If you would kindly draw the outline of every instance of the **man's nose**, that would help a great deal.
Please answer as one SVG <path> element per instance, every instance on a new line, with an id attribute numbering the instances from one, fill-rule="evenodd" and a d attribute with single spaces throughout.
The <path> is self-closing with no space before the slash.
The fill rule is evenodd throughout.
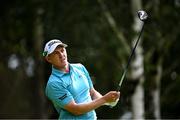
<path id="1" fill-rule="evenodd" d="M 63 57 L 65 55 L 61 52 L 58 52 L 60 57 Z"/>

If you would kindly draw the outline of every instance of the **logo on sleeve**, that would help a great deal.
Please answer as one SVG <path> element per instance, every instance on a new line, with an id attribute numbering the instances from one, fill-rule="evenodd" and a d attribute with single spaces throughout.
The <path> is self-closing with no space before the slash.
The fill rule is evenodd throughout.
<path id="1" fill-rule="evenodd" d="M 61 100 L 65 99 L 67 97 L 67 93 L 66 93 L 60 97 L 58 98 Z"/>

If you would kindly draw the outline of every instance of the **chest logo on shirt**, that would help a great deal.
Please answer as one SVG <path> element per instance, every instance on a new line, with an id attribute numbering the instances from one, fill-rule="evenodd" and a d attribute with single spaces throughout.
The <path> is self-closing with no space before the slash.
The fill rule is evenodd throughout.
<path id="1" fill-rule="evenodd" d="M 61 100 L 65 99 L 67 97 L 67 93 L 66 93 L 60 97 L 58 98 Z"/>
<path id="2" fill-rule="evenodd" d="M 80 78 L 82 78 L 82 75 L 77 76 Z"/>

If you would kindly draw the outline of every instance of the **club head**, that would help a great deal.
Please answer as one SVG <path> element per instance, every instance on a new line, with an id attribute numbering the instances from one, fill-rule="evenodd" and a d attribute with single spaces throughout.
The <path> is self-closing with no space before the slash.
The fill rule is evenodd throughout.
<path id="1" fill-rule="evenodd" d="M 148 17 L 148 15 L 145 11 L 141 10 L 138 11 L 138 16 L 141 21 L 146 21 Z"/>

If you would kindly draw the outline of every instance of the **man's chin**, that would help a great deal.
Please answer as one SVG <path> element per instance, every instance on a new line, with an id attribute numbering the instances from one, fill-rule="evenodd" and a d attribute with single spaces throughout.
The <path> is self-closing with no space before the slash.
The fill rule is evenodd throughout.
<path id="1" fill-rule="evenodd" d="M 63 64 L 66 68 L 68 66 L 68 62 L 64 62 Z"/>

